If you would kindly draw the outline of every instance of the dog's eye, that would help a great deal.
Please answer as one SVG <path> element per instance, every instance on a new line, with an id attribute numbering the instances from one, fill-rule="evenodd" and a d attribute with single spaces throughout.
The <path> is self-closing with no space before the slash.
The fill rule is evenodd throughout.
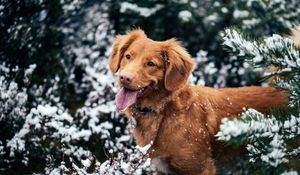
<path id="1" fill-rule="evenodd" d="M 131 55 L 127 54 L 125 56 L 127 60 L 128 58 L 128 61 L 131 57 Z"/>
<path id="2" fill-rule="evenodd" d="M 152 62 L 152 61 L 148 61 L 147 64 L 147 66 L 152 67 L 156 65 Z"/>

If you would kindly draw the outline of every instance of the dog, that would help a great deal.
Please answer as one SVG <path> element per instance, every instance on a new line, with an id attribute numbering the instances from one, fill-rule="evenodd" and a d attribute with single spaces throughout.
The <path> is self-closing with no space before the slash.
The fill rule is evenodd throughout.
<path id="1" fill-rule="evenodd" d="M 215 162 L 212 155 L 215 149 L 222 149 L 214 146 L 216 141 L 215 136 L 219 130 L 219 126 L 222 118 L 227 117 L 236 116 L 243 111 L 243 108 L 253 108 L 264 113 L 272 107 L 284 105 L 288 102 L 287 95 L 282 90 L 271 87 L 258 87 L 254 86 L 235 88 L 221 88 L 217 89 L 208 87 L 198 86 L 193 86 L 188 83 L 188 78 L 194 67 L 194 63 L 190 55 L 180 44 L 175 38 L 164 41 L 155 41 L 147 37 L 145 33 L 140 29 L 134 29 L 123 35 L 118 35 L 115 40 L 112 46 L 112 52 L 109 58 L 108 62 L 110 70 L 114 73 L 118 73 L 118 81 L 120 85 L 120 90 L 116 96 L 116 107 L 118 112 L 124 112 L 129 119 L 136 121 L 136 127 L 132 129 L 134 137 L 138 145 L 143 146 L 151 144 L 148 154 L 159 175 L 170 174 L 205 175 L 212 175 L 216 174 Z"/>

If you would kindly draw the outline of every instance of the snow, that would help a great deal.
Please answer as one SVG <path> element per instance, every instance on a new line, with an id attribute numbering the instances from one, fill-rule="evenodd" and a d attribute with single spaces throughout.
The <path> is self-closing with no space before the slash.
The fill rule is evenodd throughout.
<path id="1" fill-rule="evenodd" d="M 47 16 L 47 11 L 46 10 L 42 10 L 39 15 L 39 21 L 41 22 L 45 20 Z"/>
<path id="2" fill-rule="evenodd" d="M 217 13 L 211 13 L 213 14 L 209 15 L 205 18 L 205 22 L 209 23 L 213 23 L 217 21 L 219 17 Z"/>
<path id="3" fill-rule="evenodd" d="M 276 167 L 281 164 L 283 163 L 287 163 L 288 161 L 289 160 L 283 157 L 286 155 L 284 151 L 283 153 L 283 150 L 275 148 L 271 151 L 273 152 L 268 153 L 267 155 L 263 155 L 261 156 L 261 160 L 269 164 L 274 167 Z"/>
<path id="4" fill-rule="evenodd" d="M 196 8 L 198 7 L 197 3 L 195 1 L 191 1 L 190 4 L 191 7 Z"/>
<path id="5" fill-rule="evenodd" d="M 86 141 L 88 141 L 90 136 L 92 135 L 92 132 L 89 130 L 82 130 L 80 131 L 79 131 L 73 134 L 72 133 L 68 133 L 66 134 L 70 134 L 72 139 L 75 140 L 80 140 L 82 138 Z"/>
<path id="6" fill-rule="evenodd" d="M 180 11 L 178 15 L 178 16 L 181 20 L 185 22 L 189 21 L 192 17 L 192 13 L 191 12 L 187 10 L 182 10 L 184 11 Z"/>
<path id="7" fill-rule="evenodd" d="M 239 18 L 245 18 L 249 16 L 249 11 L 236 9 L 235 11 L 234 9 L 233 16 L 233 17 L 238 19 Z"/>
<path id="8" fill-rule="evenodd" d="M 239 56 L 249 56 L 253 59 L 248 59 L 249 62 L 254 65 L 257 65 L 261 62 L 265 62 L 265 64 L 279 64 L 283 66 L 281 67 L 294 68 L 299 67 L 300 63 L 299 59 L 300 53 L 294 46 L 293 41 L 287 38 L 284 38 L 279 35 L 274 34 L 270 37 L 264 39 L 264 41 L 260 43 L 255 41 L 252 42 L 247 40 L 235 30 L 231 30 L 227 29 L 223 35 L 224 45 L 230 48 L 235 52 L 239 49 Z M 285 54 L 281 54 L 286 46 L 289 49 L 284 50 Z M 276 57 L 276 59 L 272 58 Z M 276 55 L 273 54 L 276 53 Z"/>
<path id="9" fill-rule="evenodd" d="M 222 7 L 221 10 L 222 13 L 228 13 L 228 9 L 226 7 Z"/>
<path id="10" fill-rule="evenodd" d="M 27 77 L 27 79 L 23 81 L 26 81 L 28 82 L 28 80 L 29 82 L 28 77 L 32 75 L 33 71 L 35 70 L 37 65 L 36 64 L 32 64 L 28 66 L 30 67 L 26 69 L 24 75 L 26 79 Z"/>
<path id="11" fill-rule="evenodd" d="M 15 155 L 16 150 L 18 152 L 26 151 L 25 150 L 25 141 L 20 138 L 17 136 L 14 137 L 14 138 L 9 141 L 8 141 L 6 146 L 10 148 L 10 152 L 9 156 L 12 157 L 16 156 Z M 19 134 L 21 135 L 24 133 Z"/>
<path id="12" fill-rule="evenodd" d="M 207 64 L 204 71 L 211 75 L 216 73 L 218 70 L 215 66 L 214 63 L 211 62 Z"/>
<path id="13" fill-rule="evenodd" d="M 286 170 L 285 172 L 280 175 L 298 175 L 298 172 L 296 171 L 289 171 L 287 172 Z"/>
<path id="14" fill-rule="evenodd" d="M 153 170 L 151 166 L 151 159 L 144 156 L 147 152 L 146 149 L 149 149 L 147 144 L 147 146 L 145 147 L 140 147 L 133 150 L 133 152 L 128 150 L 126 151 L 129 151 L 127 156 L 129 157 L 128 159 L 124 159 L 124 152 L 122 153 L 118 153 L 116 157 L 112 160 L 108 160 L 102 163 L 100 166 L 99 170 L 100 174 L 128 174 L 134 174 L 139 175 L 143 174 L 143 170 L 147 170 L 147 172 L 153 172 Z M 136 166 L 138 165 L 139 167 Z"/>
<path id="15" fill-rule="evenodd" d="M 49 174 L 50 175 L 60 175 L 61 174 L 61 170 L 57 168 L 53 169 Z"/>
<path id="16" fill-rule="evenodd" d="M 157 170 L 166 174 L 169 174 L 170 172 L 169 168 L 166 162 L 161 159 L 162 158 L 156 157 L 152 159 L 152 163 L 153 165 Z"/>
<path id="17" fill-rule="evenodd" d="M 295 128 L 300 127 L 300 116 L 296 117 L 292 116 L 281 123 L 272 116 L 267 116 L 267 117 L 253 109 L 249 109 L 240 115 L 242 117 L 231 120 L 226 118 L 222 120 L 222 123 L 220 127 L 220 130 L 217 134 L 218 139 L 228 141 L 235 138 L 240 137 L 247 138 L 248 142 L 247 149 L 249 152 L 250 160 L 255 161 L 256 159 L 250 157 L 260 157 L 260 160 L 268 164 L 273 167 L 276 167 L 284 163 L 288 162 L 287 155 L 291 154 L 296 150 L 288 151 L 286 146 L 285 139 L 289 139 L 296 136 L 291 133 L 300 134 L 300 130 Z M 269 143 L 268 142 L 269 147 L 263 147 L 262 149 L 256 140 L 259 138 L 265 139 L 266 138 L 271 139 Z"/>
<path id="18" fill-rule="evenodd" d="M 37 111 L 43 116 L 51 116 L 55 114 L 56 114 L 56 113 L 58 109 L 56 106 L 45 105 L 47 106 L 38 105 L 37 107 Z"/>
<path id="19" fill-rule="evenodd" d="M 83 0 L 73 0 L 69 2 L 71 3 L 63 3 L 67 0 L 61 0 L 61 3 L 65 5 L 63 5 L 63 11 L 64 9 L 65 13 L 74 11 L 75 10 L 81 7 L 85 1 Z"/>
<path id="20" fill-rule="evenodd" d="M 235 52 L 239 49 L 239 56 L 245 56 L 246 52 L 247 53 L 257 56 L 260 56 L 258 47 L 256 42 L 251 43 L 251 42 L 244 39 L 236 30 L 232 30 L 226 29 L 225 32 L 225 34 L 223 34 L 224 44 L 225 45 L 229 47 Z"/>
<path id="21" fill-rule="evenodd" d="M 86 168 L 89 168 L 90 167 L 92 163 L 91 160 L 87 159 L 83 160 L 81 160 L 82 165 Z"/>
<path id="22" fill-rule="evenodd" d="M 121 13 L 125 13 L 128 9 L 129 10 L 133 11 L 137 13 L 141 16 L 148 17 L 154 14 L 158 11 L 163 8 L 163 5 L 159 4 L 157 4 L 152 8 L 140 7 L 137 5 L 132 3 L 126 2 L 122 2 L 121 5 L 120 11 Z"/>
<path id="23" fill-rule="evenodd" d="M 145 155 L 151 147 L 152 145 L 152 143 L 150 143 L 142 147 L 138 145 L 136 147 L 141 153 Z"/>
<path id="24" fill-rule="evenodd" d="M 262 61 L 263 61 L 263 57 L 260 55 L 258 55 L 254 57 L 253 60 L 254 62 L 258 63 Z"/>
<path id="25" fill-rule="evenodd" d="M 251 28 L 259 24 L 260 22 L 261 24 L 261 20 L 256 18 L 252 18 L 250 19 L 246 19 L 241 22 L 245 25 L 246 28 Z"/>
<path id="26" fill-rule="evenodd" d="M 115 113 L 114 96 L 117 90 L 116 81 L 112 74 L 108 72 L 107 58 L 111 51 L 111 44 L 116 33 L 109 18 L 107 2 L 86 4 L 84 0 L 60 0 L 63 5 L 62 24 L 59 29 L 63 35 L 63 53 L 60 59 L 62 63 L 63 73 L 67 75 L 66 79 L 57 75 L 46 80 L 41 85 L 31 84 L 31 79 L 36 72 L 37 64 L 32 64 L 25 68 L 16 67 L 12 68 L 4 63 L 0 63 L 0 121 L 10 121 L 11 135 L 7 140 L 0 141 L 0 155 L 2 160 L 10 164 L 20 155 L 20 162 L 27 166 L 30 154 L 34 153 L 31 147 L 38 150 L 43 149 L 41 157 L 47 154 L 56 159 L 55 166 L 48 162 L 44 174 L 71 174 L 67 171 L 71 169 L 77 174 L 92 174 L 86 171 L 95 161 L 95 174 L 123 174 L 127 172 L 131 174 L 142 174 L 143 169 L 151 174 L 150 159 L 143 155 L 151 148 L 149 144 L 143 147 L 137 146 L 135 149 L 130 130 L 136 127 L 136 120 L 130 120 L 131 126 L 126 127 L 126 120 L 119 114 Z M 220 136 L 227 140 L 253 133 L 244 138 L 250 138 L 247 148 L 252 155 L 251 160 L 255 161 L 257 157 L 264 162 L 275 167 L 286 161 L 286 155 L 299 155 L 299 147 L 292 150 L 286 150 L 284 139 L 290 139 L 300 134 L 299 127 L 300 120 L 298 115 L 292 115 L 281 123 L 276 122 L 272 117 L 268 119 L 260 119 L 260 114 L 250 110 L 249 115 L 259 115 L 249 125 L 235 120 L 231 121 L 224 119 L 222 128 L 223 132 Z M 224 37 L 226 45 L 235 51 L 240 51 L 239 56 L 252 55 L 252 61 L 256 64 L 263 62 L 269 63 L 271 58 L 275 57 L 268 55 L 267 51 L 272 50 L 276 53 L 280 53 L 286 47 L 291 47 L 284 55 L 276 55 L 275 62 L 286 67 L 277 73 L 288 73 L 300 66 L 299 52 L 290 46 L 293 40 L 287 40 L 278 35 L 274 35 L 263 40 L 255 42 L 245 40 L 237 31 L 231 36 L 225 31 Z M 217 87 L 225 87 L 228 77 L 237 73 L 241 75 L 247 73 L 246 69 L 224 64 L 216 65 L 213 54 L 210 50 L 200 50 L 197 54 L 195 59 L 197 64 L 195 72 L 189 78 L 190 82 L 197 85 L 207 85 Z M 268 2 L 252 0 L 247 3 L 249 9 L 234 9 L 232 21 L 242 24 L 242 28 L 253 29 L 263 22 L 250 9 L 256 4 L 269 10 L 275 9 L 273 14 L 278 21 L 282 21 L 283 26 L 291 26 L 291 22 L 285 22 L 286 19 L 298 17 L 298 9 L 282 15 L 285 1 L 272 1 Z M 214 2 L 214 8 L 218 8 L 222 12 L 207 13 L 200 1 L 174 0 L 171 3 L 181 3 L 182 7 L 178 14 L 178 18 L 183 22 L 193 22 L 194 15 L 203 14 L 203 24 L 208 29 L 221 22 L 223 13 L 228 13 L 228 8 L 224 8 L 220 2 Z M 156 4 L 150 7 L 144 7 L 128 2 L 120 2 L 120 13 L 134 13 L 145 18 L 151 17 L 164 8 L 163 4 Z M 84 95 L 82 105 L 69 110 L 64 103 L 65 94 L 60 94 L 61 84 L 74 86 L 76 98 Z M 87 145 L 95 139 L 103 143 L 103 149 L 99 144 L 99 149 L 109 150 L 107 161 L 101 163 L 95 160 Z M 280 86 L 291 90 L 291 105 L 297 106 L 300 102 L 294 85 L 300 82 L 295 80 L 279 81 Z M 23 24 L 16 23 L 15 26 L 7 28 L 7 35 L 16 40 L 21 31 L 28 32 L 34 29 Z M 261 150 L 258 144 L 251 142 L 257 138 L 269 138 L 269 149 Z M 73 168 L 67 167 L 64 161 L 57 165 L 59 158 L 62 154 L 63 158 L 72 157 L 77 160 L 78 165 L 71 161 Z M 34 16 L 38 21 L 45 21 L 49 15 L 43 6 L 41 11 Z M 19 86 L 17 81 L 7 78 L 16 74 L 20 77 L 24 76 L 23 82 L 24 86 Z M 78 68 L 83 72 L 79 81 L 75 72 Z M 227 62 L 237 61 L 237 56 L 229 56 Z M 6 7 L 7 6 L 0 5 L 0 17 Z M 299 174 L 295 171 L 290 170 L 282 174 Z M 27 43 L 26 48 L 34 47 L 33 43 Z M 244 64 L 243 68 L 248 68 L 250 64 Z M 138 161 L 139 167 L 135 166 Z"/>
<path id="27" fill-rule="evenodd" d="M 124 135 L 119 138 L 118 139 L 119 142 L 128 142 L 129 141 L 131 137 L 128 135 Z"/>

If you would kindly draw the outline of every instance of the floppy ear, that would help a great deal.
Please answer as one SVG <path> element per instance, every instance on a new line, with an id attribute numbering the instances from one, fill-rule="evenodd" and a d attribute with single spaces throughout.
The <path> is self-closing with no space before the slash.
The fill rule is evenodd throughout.
<path id="1" fill-rule="evenodd" d="M 135 40 L 140 37 L 147 37 L 142 29 L 135 29 L 130 31 L 125 35 L 118 35 L 115 40 L 112 46 L 112 52 L 109 58 L 108 62 L 110 70 L 114 73 L 116 73 L 118 70 L 119 69 L 121 60 L 124 54 L 124 53 Z"/>
<path id="2" fill-rule="evenodd" d="M 194 63 L 187 51 L 175 40 L 177 39 L 172 39 L 165 41 L 166 47 L 165 54 L 166 60 L 165 81 L 164 79 L 165 88 L 170 91 L 173 91 L 180 88 L 181 87 L 186 84 L 188 78 L 192 71 L 194 67 Z"/>

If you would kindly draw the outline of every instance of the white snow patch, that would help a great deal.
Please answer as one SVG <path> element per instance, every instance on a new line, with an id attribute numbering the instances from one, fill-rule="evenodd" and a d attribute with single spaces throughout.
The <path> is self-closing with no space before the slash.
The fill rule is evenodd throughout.
<path id="1" fill-rule="evenodd" d="M 192 17 L 192 13 L 191 12 L 187 10 L 182 10 L 184 11 L 180 11 L 178 15 L 178 16 L 181 20 L 185 22 L 189 21 Z"/>
<path id="2" fill-rule="evenodd" d="M 152 141 L 151 143 L 146 145 L 143 147 L 142 147 L 138 145 L 136 147 L 141 153 L 145 155 L 151 147 L 152 145 Z"/>
<path id="3" fill-rule="evenodd" d="M 127 11 L 128 10 L 134 11 L 135 12 L 142 16 L 147 17 L 148 17 L 154 14 L 162 8 L 163 8 L 163 5 L 159 4 L 156 4 L 155 7 L 152 8 L 140 7 L 137 5 L 132 3 L 126 2 L 122 2 L 121 5 L 120 12 L 123 13 Z"/>

